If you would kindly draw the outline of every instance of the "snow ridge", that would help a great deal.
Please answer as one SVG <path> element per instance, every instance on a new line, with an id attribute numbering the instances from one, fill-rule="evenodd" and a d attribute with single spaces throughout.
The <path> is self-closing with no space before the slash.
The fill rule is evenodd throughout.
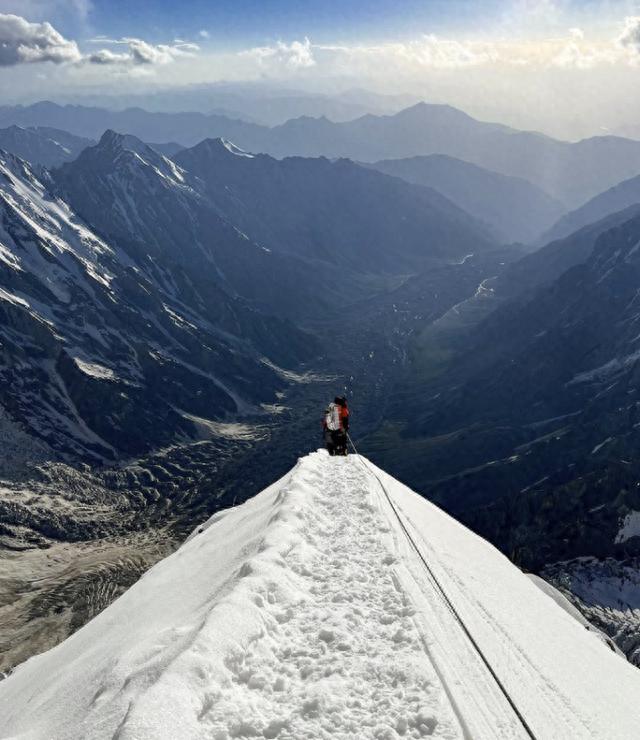
<path id="1" fill-rule="evenodd" d="M 640 721 L 640 674 L 558 606 L 495 549 L 377 468 L 366 469 L 359 458 L 331 459 L 322 451 L 303 458 L 291 473 L 242 506 L 218 513 L 196 530 L 178 551 L 154 567 L 117 601 L 59 646 L 26 662 L 0 684 L 0 736 L 20 739 L 117 737 L 121 740 L 258 737 L 287 739 L 324 738 L 524 738 L 525 731 L 431 582 L 374 478 L 378 475 L 454 604 L 513 695 L 538 738 L 632 738 Z"/>

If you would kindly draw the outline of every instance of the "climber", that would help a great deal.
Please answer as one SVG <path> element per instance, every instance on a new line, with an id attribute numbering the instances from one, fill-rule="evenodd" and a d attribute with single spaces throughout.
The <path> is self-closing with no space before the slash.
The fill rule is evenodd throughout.
<path id="1" fill-rule="evenodd" d="M 322 421 L 323 438 L 324 440 L 325 446 L 330 456 L 335 455 L 335 449 L 332 434 L 330 427 L 333 424 L 332 419 L 332 405 L 330 404 L 325 410 Z"/>
<path id="2" fill-rule="evenodd" d="M 347 433 L 349 426 L 349 412 L 347 402 L 344 396 L 336 396 L 333 402 L 327 407 L 323 421 L 323 433 L 326 447 L 330 455 L 347 455 Z"/>

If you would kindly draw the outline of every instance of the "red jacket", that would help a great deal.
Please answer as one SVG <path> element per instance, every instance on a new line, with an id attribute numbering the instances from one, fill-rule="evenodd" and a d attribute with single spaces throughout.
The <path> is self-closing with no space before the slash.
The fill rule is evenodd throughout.
<path id="1" fill-rule="evenodd" d="M 340 406 L 340 416 L 341 426 L 344 431 L 347 431 L 349 427 L 349 411 L 347 406 Z"/>

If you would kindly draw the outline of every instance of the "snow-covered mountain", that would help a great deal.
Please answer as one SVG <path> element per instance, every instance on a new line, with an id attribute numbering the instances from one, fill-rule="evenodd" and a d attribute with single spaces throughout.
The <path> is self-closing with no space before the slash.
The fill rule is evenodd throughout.
<path id="1" fill-rule="evenodd" d="M 46 127 L 24 128 L 14 125 L 0 130 L 0 149 L 15 155 L 27 161 L 32 165 L 50 168 L 59 166 L 66 162 L 73 160 L 83 149 L 95 143 L 91 139 L 75 136 L 65 131 Z"/>
<path id="2" fill-rule="evenodd" d="M 203 273 L 215 272 L 227 291 L 267 311 L 289 317 L 320 316 L 385 288 L 390 277 L 416 272 L 442 260 L 459 259 L 469 253 L 488 250 L 495 246 L 487 228 L 439 194 L 346 162 L 295 158 L 279 161 L 265 155 L 250 156 L 225 140 L 207 140 L 192 149 L 182 151 L 169 160 L 136 138 L 107 131 L 97 146 L 85 149 L 77 159 L 55 172 L 55 180 L 68 203 L 99 233 L 141 260 L 152 261 L 154 271 L 177 263 L 197 282 Z"/>
<path id="3" fill-rule="evenodd" d="M 197 529 L 178 551 L 155 566 L 110 607 L 61 645 L 24 663 L 0 684 L 1 737 L 36 740 L 47 738 L 217 738 L 250 737 L 283 738 L 351 737 L 547 738 L 628 740 L 636 734 L 640 716 L 640 673 L 564 610 L 494 548 L 361 457 L 334 460 L 321 451 L 302 459 L 290 473 L 241 507 L 219 513 Z"/>
<path id="4" fill-rule="evenodd" d="M 640 558 L 631 558 L 623 560 L 582 557 L 574 560 L 550 564 L 543 571 L 545 579 L 556 586 L 579 610 L 591 623 L 610 636 L 628 657 L 629 661 L 640 668 Z M 640 510 L 631 510 L 620 522 L 621 526 L 616 538 L 620 544 L 639 534 Z"/>
<path id="5" fill-rule="evenodd" d="M 224 187 L 209 188 L 206 167 L 193 174 L 134 137 L 111 133 L 54 174 L 34 169 L 17 157 L 3 153 L 0 196 L 0 566 L 9 575 L 0 585 L 0 671 L 61 640 L 115 598 L 158 558 L 170 551 L 194 522 L 236 499 L 245 500 L 317 440 L 316 416 L 331 381 L 348 370 L 363 395 L 382 393 L 384 374 L 392 370 L 399 354 L 390 326 L 391 306 L 375 326 L 359 311 L 344 308 L 398 287 L 411 272 L 426 271 L 426 284 L 413 280 L 425 311 L 436 312 L 467 296 L 477 279 L 505 256 L 490 256 L 485 230 L 443 197 L 352 165 L 346 168 L 354 188 L 337 211 L 348 228 L 348 241 L 331 224 L 332 193 L 342 165 L 317 162 L 258 162 L 218 143 L 230 191 L 234 182 L 245 203 L 232 203 Z M 314 231 L 297 229 L 295 188 L 279 186 L 278 179 L 296 173 L 300 190 L 317 176 L 317 193 L 305 210 Z M 369 219 L 385 237 L 372 240 L 377 250 L 367 259 L 366 247 L 373 234 Z M 359 412 L 361 424 L 371 423 L 378 406 Z M 261 175 L 259 187 L 244 189 L 245 176 Z M 363 257 L 354 269 L 344 265 L 355 253 Z M 255 197 L 256 218 L 244 219 Z M 302 320 L 316 319 L 315 327 L 300 329 Z M 464 257 L 478 248 L 478 257 L 465 263 Z M 209 162 L 211 168 L 222 167 L 220 157 Z M 318 330 L 317 320 L 334 322 Z M 401 256 L 395 269 L 390 253 Z"/>
<path id="6" fill-rule="evenodd" d="M 262 360 L 267 356 L 275 363 L 296 362 L 316 346 L 310 338 L 286 322 L 263 315 L 225 291 L 215 273 L 213 252 L 182 244 L 184 264 L 197 258 L 202 271 L 197 281 L 177 259 L 158 265 L 152 258 L 153 243 L 142 254 L 104 241 L 51 190 L 52 183 L 39 180 L 23 160 L 4 153 L 0 158 L 0 206 L 3 224 L 0 233 L 1 405 L 38 438 L 60 451 L 101 460 L 151 449 L 180 437 L 197 435 L 191 416 L 218 420 L 274 402 L 283 379 Z M 175 165 L 154 152 L 159 182 L 188 192 Z M 228 230 L 245 251 L 265 252 Z M 122 218 L 139 232 L 143 224 L 125 209 Z M 124 193 L 119 204 L 128 204 Z M 115 214 L 120 206 L 111 202 Z M 129 150 L 131 159 L 140 156 Z"/>

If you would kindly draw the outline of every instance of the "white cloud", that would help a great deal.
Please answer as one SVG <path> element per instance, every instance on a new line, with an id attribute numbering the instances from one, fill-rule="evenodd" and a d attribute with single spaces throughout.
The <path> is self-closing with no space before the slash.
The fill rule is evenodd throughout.
<path id="1" fill-rule="evenodd" d="M 76 42 L 65 38 L 49 22 L 33 23 L 20 16 L 9 14 L 0 14 L 0 67 L 42 62 L 63 63 L 85 63 L 107 66 L 119 65 L 132 67 L 166 65 L 180 58 L 191 57 L 199 51 L 199 45 L 178 39 L 171 44 L 151 44 L 140 38 L 126 37 L 121 39 L 95 38 L 90 41 L 104 45 L 126 46 L 126 51 L 114 51 L 106 47 L 84 56 L 80 51 Z M 88 7 L 88 3 L 79 1 L 73 3 L 80 8 Z"/>
<path id="2" fill-rule="evenodd" d="M 395 44 L 391 50 L 407 61 L 416 63 L 424 67 L 430 67 L 436 69 L 453 69 L 484 64 L 498 59 L 498 52 L 493 44 L 483 43 L 472 44 L 450 39 L 442 39 L 432 34 L 423 36 L 418 40 L 407 43 Z"/>
<path id="3" fill-rule="evenodd" d="M 303 41 L 294 41 L 289 44 L 279 41 L 273 46 L 256 47 L 240 52 L 240 56 L 246 56 L 255 59 L 260 66 L 283 67 L 291 70 L 295 70 L 313 67 L 316 63 L 313 54 L 313 48 L 309 39 L 305 37 Z"/>
<path id="4" fill-rule="evenodd" d="M 205 29 L 203 29 L 198 32 L 198 36 L 205 39 L 209 39 L 210 37 L 210 32 Z"/>
<path id="5" fill-rule="evenodd" d="M 254 61 L 260 74 L 275 77 L 292 72 L 328 76 L 342 75 L 384 77 L 394 74 L 419 76 L 428 71 L 451 71 L 482 67 L 501 68 L 558 68 L 586 70 L 618 64 L 625 65 L 640 63 L 640 17 L 626 18 L 624 33 L 618 38 L 588 38 L 582 28 L 570 27 L 564 36 L 532 39 L 505 36 L 492 40 L 442 38 L 433 34 L 423 35 L 415 39 L 401 42 L 387 42 L 375 45 L 340 45 L 314 44 L 309 39 L 258 47 L 239 52 L 241 58 Z M 631 58 L 626 49 L 633 52 Z"/>
<path id="6" fill-rule="evenodd" d="M 578 69 L 590 69 L 602 63 L 615 61 L 615 56 L 611 54 L 609 50 L 602 50 L 586 47 L 575 42 L 569 42 L 550 60 L 552 64 L 559 67 Z"/>
<path id="7" fill-rule="evenodd" d="M 49 23 L 31 23 L 19 16 L 10 14 L 0 14 L 0 66 L 10 66 L 28 63 L 45 62 L 61 63 L 68 62 L 77 62 L 82 58 L 76 42 L 66 39 Z"/>
<path id="8" fill-rule="evenodd" d="M 191 57 L 199 51 L 199 45 L 177 39 L 172 45 L 162 44 L 155 45 L 138 38 L 130 37 L 119 39 L 108 39 L 101 36 L 91 40 L 95 43 L 128 47 L 127 52 L 114 52 L 108 49 L 102 49 L 89 55 L 85 59 L 90 63 L 101 65 L 125 65 L 134 66 L 141 65 L 146 66 L 163 65 L 168 64 L 181 57 Z"/>
<path id="9" fill-rule="evenodd" d="M 125 64 L 130 61 L 131 57 L 128 53 L 116 53 L 106 49 L 102 49 L 87 56 L 86 60 L 91 63 L 101 65 Z"/>
<path id="10" fill-rule="evenodd" d="M 618 39 L 620 46 L 634 53 L 640 54 L 640 16 L 630 16 L 625 18 L 623 30 Z"/>
<path id="11" fill-rule="evenodd" d="M 307 38 L 287 44 L 281 41 L 274 45 L 254 48 L 240 52 L 239 56 L 255 60 L 262 71 L 276 75 L 282 71 L 318 69 L 333 74 L 343 72 L 362 72 L 369 68 L 383 67 L 387 71 L 392 67 L 451 69 L 475 66 L 497 61 L 500 57 L 495 44 L 483 42 L 468 43 L 451 39 L 442 39 L 434 35 L 424 35 L 415 40 L 404 42 L 390 42 L 377 45 L 336 45 L 314 44 Z"/>

